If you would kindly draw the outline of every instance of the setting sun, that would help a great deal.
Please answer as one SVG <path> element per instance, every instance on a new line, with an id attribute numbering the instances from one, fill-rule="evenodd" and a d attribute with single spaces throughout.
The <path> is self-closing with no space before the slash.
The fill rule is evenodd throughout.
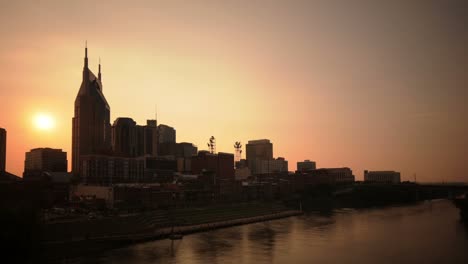
<path id="1" fill-rule="evenodd" d="M 44 130 L 49 130 L 53 128 L 55 124 L 54 121 L 54 120 L 50 115 L 42 114 L 37 114 L 34 119 L 34 123 L 37 129 Z"/>

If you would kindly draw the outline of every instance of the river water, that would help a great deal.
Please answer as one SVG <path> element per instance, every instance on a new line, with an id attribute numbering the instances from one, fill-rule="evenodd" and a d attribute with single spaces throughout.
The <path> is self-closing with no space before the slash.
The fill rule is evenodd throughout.
<path id="1" fill-rule="evenodd" d="M 409 206 L 359 210 L 349 209 L 340 209 L 327 214 L 311 213 L 295 217 L 216 230 L 208 232 L 188 235 L 179 241 L 162 240 L 143 243 L 105 252 L 98 256 L 86 257 L 78 262 L 83 263 L 142 263 L 233 263 L 237 264 L 246 263 L 409 263 L 468 263 L 468 228 L 460 223 L 458 210 L 447 200 L 438 200 Z"/>

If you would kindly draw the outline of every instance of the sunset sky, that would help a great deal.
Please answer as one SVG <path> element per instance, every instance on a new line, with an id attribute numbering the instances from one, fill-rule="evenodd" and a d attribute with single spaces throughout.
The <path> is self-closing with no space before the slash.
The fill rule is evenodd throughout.
<path id="1" fill-rule="evenodd" d="M 71 132 L 74 101 L 81 83 L 85 40 L 87 40 L 90 69 L 97 74 L 99 56 L 102 62 L 103 91 L 110 105 L 112 122 L 118 117 L 131 117 L 141 125 L 154 118 L 157 104 L 158 122 L 176 127 L 178 142 L 194 142 L 202 151 L 211 135 L 217 138 L 217 151 L 234 153 L 233 142 L 267 138 L 273 142 L 275 157 L 285 157 L 289 162 L 289 170 L 295 170 L 297 161 L 307 159 L 316 160 L 318 167 L 350 167 L 358 180 L 363 179 L 363 169 L 401 171 L 403 180 L 412 180 L 415 173 L 419 181 L 468 181 L 468 1 L 238 1 L 8 1 L 0 0 L 0 126 L 7 130 L 7 171 L 21 176 L 23 171 L 25 152 L 37 147 L 63 148 L 71 162 Z M 55 123 L 45 129 L 40 129 L 35 122 L 38 115 L 51 117 Z"/>

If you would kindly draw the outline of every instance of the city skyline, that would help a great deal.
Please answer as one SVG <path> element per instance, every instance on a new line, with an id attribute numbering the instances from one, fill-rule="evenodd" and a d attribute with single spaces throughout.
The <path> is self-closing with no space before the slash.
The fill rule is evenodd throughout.
<path id="1" fill-rule="evenodd" d="M 206 40 L 200 40 L 180 27 L 172 31 L 159 25 L 157 35 L 171 38 L 159 41 L 157 37 L 144 40 L 150 28 L 152 16 L 144 10 L 141 20 L 149 19 L 140 32 L 130 33 L 132 28 L 122 28 L 130 38 L 118 43 L 118 32 L 106 30 L 107 38 L 98 35 L 99 29 L 88 34 L 75 25 L 79 33 L 72 37 L 59 28 L 49 33 L 45 28 L 51 21 L 40 23 L 36 28 L 46 34 L 30 36 L 38 41 L 33 44 L 22 42 L 22 35 L 2 28 L 2 33 L 12 33 L 14 38 L 7 40 L 5 47 L 0 48 L 0 60 L 11 67 L 1 67 L 7 77 L 0 79 L 0 94 L 5 103 L 2 111 L 13 114 L 0 116 L 0 126 L 8 131 L 7 170 L 21 176 L 25 151 L 39 147 L 60 148 L 71 154 L 71 118 L 73 114 L 73 102 L 81 77 L 83 40 L 88 38 L 90 50 L 90 68 L 96 73 L 98 57 L 102 57 L 104 91 L 111 107 L 111 122 L 120 117 L 132 117 L 139 125 L 154 116 L 154 105 L 158 105 L 159 122 L 176 128 L 179 141 L 193 142 L 201 148 L 212 134 L 217 138 L 217 151 L 235 153 L 232 144 L 236 141 L 247 142 L 252 139 L 268 138 L 274 143 L 276 156 L 286 157 L 292 164 L 307 159 L 315 160 L 319 167 L 351 167 L 359 180 L 364 170 L 395 169 L 402 172 L 402 180 L 412 180 L 415 172 L 421 181 L 467 181 L 465 160 L 467 145 L 466 105 L 464 107 L 466 77 L 463 73 L 466 63 L 462 48 L 467 41 L 466 36 L 451 34 L 463 33 L 464 28 L 457 28 L 456 19 L 463 19 L 451 13 L 439 21 L 432 13 L 434 6 L 428 7 L 414 24 L 405 25 L 410 32 L 429 22 L 438 27 L 425 30 L 422 38 L 437 33 L 420 53 L 416 53 L 419 47 L 384 46 L 385 40 L 371 38 L 367 48 L 376 49 L 369 55 L 364 47 L 349 47 L 362 43 L 354 38 L 340 34 L 341 22 L 327 41 L 319 40 L 318 47 L 310 52 L 306 46 L 314 43 L 312 38 L 301 38 L 293 34 L 294 41 L 279 42 L 291 48 L 299 44 L 299 50 L 283 49 L 274 43 L 264 51 L 260 49 L 262 43 L 285 36 L 281 29 L 256 38 L 254 32 L 264 27 L 261 22 L 269 21 L 282 4 L 268 6 L 263 14 L 255 3 L 251 8 L 218 4 L 233 11 L 233 17 L 226 18 L 218 31 L 205 25 L 201 15 L 206 12 L 206 18 L 218 18 L 213 10 L 195 6 L 194 14 L 186 19 L 198 23 L 189 27 L 205 36 Z M 32 129 L 32 118 L 41 113 L 47 113 L 55 119 L 56 126 L 48 131 Z M 43 14 L 34 13 L 34 8 L 7 3 L 6 7 L 34 18 L 41 18 Z M 238 26 L 230 24 L 247 11 L 263 15 L 260 20 L 253 17 L 245 24 Z M 325 48 L 328 40 L 332 43 L 342 37 L 352 45 L 337 46 L 338 55 L 330 57 L 334 50 Z M 381 52 L 391 48 L 406 67 L 392 64 L 390 55 Z M 302 5 L 311 8 L 308 4 L 295 5 L 284 11 L 290 18 Z M 306 13 L 298 17 L 305 20 L 283 25 L 288 33 L 296 23 L 307 22 Z M 100 26 L 117 23 L 116 18 L 103 16 Z M 224 34 L 215 41 L 209 37 L 210 30 L 220 33 L 224 28 Z M 404 44 L 417 40 L 400 32 L 389 32 L 396 36 L 405 35 Z M 243 40 L 230 44 L 229 32 L 243 34 L 234 38 Z M 60 10 L 69 15 L 72 10 L 59 5 L 49 12 Z M 319 27 L 311 31 L 299 27 L 297 34 L 320 32 Z M 164 6 L 180 16 L 187 10 L 180 6 L 177 10 Z M 336 15 L 336 7 L 316 4 Z M 412 21 L 403 14 L 393 13 L 393 19 L 401 16 L 404 22 Z M 250 32 L 241 31 L 249 23 L 256 24 Z M 319 58 L 319 62 L 303 61 L 300 57 Z M 31 25 L 32 20 L 19 22 L 19 28 Z M 176 19 L 169 16 L 162 19 L 167 23 L 176 23 Z M 380 56 L 388 56 L 382 67 L 378 64 Z M 419 13 L 410 7 L 404 6 L 410 14 Z M 436 76 L 429 76 L 434 70 L 428 66 L 439 69 Z M 357 69 L 350 64 L 346 59 L 357 62 Z M 398 11 L 402 4 L 389 5 Z M 392 23 L 388 20 L 378 20 L 387 26 Z M 439 55 L 430 54 L 432 50 L 441 51 Z M 149 3 L 140 2 L 143 7 L 150 7 Z M 409 77 L 405 69 L 416 75 Z M 356 16 L 359 11 L 347 10 Z M 454 12 L 452 8 L 447 7 L 446 12 Z M 85 8 L 78 4 L 72 8 Z M 352 49 L 344 51 L 339 47 Z"/>

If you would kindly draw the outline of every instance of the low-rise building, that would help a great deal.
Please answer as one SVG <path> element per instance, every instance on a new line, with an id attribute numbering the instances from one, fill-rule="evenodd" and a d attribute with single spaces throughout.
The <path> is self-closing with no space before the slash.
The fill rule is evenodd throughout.
<path id="1" fill-rule="evenodd" d="M 234 154 L 228 153 L 224 153 L 220 152 L 216 154 L 210 153 L 207 151 L 200 151 L 197 156 L 193 156 L 191 164 L 192 172 L 194 174 L 203 175 L 207 177 L 212 179 L 213 183 L 213 187 L 216 195 L 225 197 L 233 195 L 234 189 L 235 180 L 234 163 Z"/>
<path id="2" fill-rule="evenodd" d="M 240 167 L 235 169 L 235 180 L 240 181 L 238 180 L 243 180 L 247 179 L 251 176 L 251 172 L 249 168 L 247 167 Z"/>
<path id="3" fill-rule="evenodd" d="M 380 183 L 397 184 L 401 182 L 401 179 L 400 172 L 392 171 L 369 171 L 365 170 L 364 173 L 364 180 L 365 182 L 376 183 Z"/>
<path id="4" fill-rule="evenodd" d="M 30 175 L 36 174 L 42 172 L 67 172 L 67 153 L 61 149 L 43 148 L 37 148 L 25 153 L 25 167 L 23 176 L 26 180 Z"/>
<path id="5" fill-rule="evenodd" d="M 355 179 L 351 169 L 347 167 L 341 168 L 322 168 L 314 170 L 310 170 L 305 172 L 299 173 L 303 178 L 303 185 L 318 185 L 325 184 L 332 185 L 349 184 L 354 183 Z"/>
<path id="6" fill-rule="evenodd" d="M 261 160 L 257 160 L 255 161 L 256 165 L 255 166 L 256 170 L 254 174 L 264 174 L 278 172 L 287 172 L 288 170 L 288 161 L 281 157 L 276 158 L 278 159 Z"/>
<path id="7" fill-rule="evenodd" d="M 315 161 L 305 160 L 301 162 L 297 162 L 297 171 L 301 171 L 314 170 L 316 169 L 316 163 Z"/>

